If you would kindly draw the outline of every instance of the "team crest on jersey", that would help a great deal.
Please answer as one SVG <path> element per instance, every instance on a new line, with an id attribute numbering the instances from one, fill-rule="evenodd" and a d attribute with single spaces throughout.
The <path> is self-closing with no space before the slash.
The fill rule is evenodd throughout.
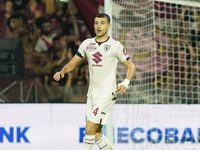
<path id="1" fill-rule="evenodd" d="M 108 44 L 104 45 L 104 51 L 106 52 L 110 49 L 111 45 L 106 45 Z"/>

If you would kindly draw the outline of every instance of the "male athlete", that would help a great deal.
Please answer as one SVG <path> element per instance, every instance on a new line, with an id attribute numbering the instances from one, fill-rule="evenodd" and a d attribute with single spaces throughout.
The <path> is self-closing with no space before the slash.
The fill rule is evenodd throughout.
<path id="1" fill-rule="evenodd" d="M 95 142 L 101 150 L 113 150 L 111 143 L 108 140 L 102 133 L 102 125 L 105 125 L 107 121 L 107 117 L 111 110 L 115 102 L 115 93 L 121 95 L 125 93 L 128 87 L 130 81 L 134 75 L 135 71 L 135 68 L 130 59 L 123 45 L 108 36 L 108 31 L 111 26 L 110 21 L 110 17 L 104 13 L 99 13 L 95 18 L 94 22 L 94 26 L 96 37 L 88 39 L 82 42 L 79 48 L 77 53 L 67 65 L 65 65 L 63 69 L 54 75 L 54 79 L 58 81 L 65 76 L 63 75 L 73 70 L 81 61 L 85 57 L 87 57 L 89 68 L 89 87 L 87 95 L 87 121 L 85 129 L 85 133 L 84 146 L 83 150 L 93 150 L 94 144 Z M 126 78 L 123 82 L 119 83 L 116 88 L 116 76 L 117 64 L 120 60 L 128 69 Z"/>

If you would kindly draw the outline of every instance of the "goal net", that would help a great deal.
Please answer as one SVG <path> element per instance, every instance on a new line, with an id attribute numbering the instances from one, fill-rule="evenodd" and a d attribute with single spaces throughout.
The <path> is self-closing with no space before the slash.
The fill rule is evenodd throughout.
<path id="1" fill-rule="evenodd" d="M 136 72 L 134 77 L 130 84 L 129 88 L 123 96 L 118 97 L 113 111 L 114 141 L 114 149 L 118 150 L 123 149 L 151 150 L 186 149 L 198 149 L 199 143 L 196 138 L 200 138 L 200 130 L 195 120 L 196 116 L 200 113 L 195 105 L 179 105 L 182 104 L 199 104 L 200 66 L 200 3 L 196 0 L 191 1 L 189 0 L 112 0 L 112 13 L 113 17 L 112 28 L 112 34 L 113 38 L 120 41 L 126 48 L 136 68 Z M 127 69 L 119 62 L 118 67 L 117 76 L 118 82 L 124 81 Z M 160 104 L 158 105 L 143 105 L 145 104 Z M 195 114 L 190 113 L 191 111 Z"/>
<path id="2" fill-rule="evenodd" d="M 199 28 L 200 24 L 200 3 L 196 1 L 172 0 L 160 0 L 156 1 L 150 0 L 113 0 L 113 21 L 112 26 L 113 38 L 119 40 L 126 48 L 136 68 L 135 76 L 130 85 L 129 89 L 125 95 L 119 98 L 117 102 L 121 103 L 152 104 L 195 104 L 199 103 L 199 83 L 200 63 L 199 59 L 200 47 L 200 32 Z M 118 83 L 124 80 L 126 73 L 126 68 L 119 64 L 117 76 L 118 76 Z"/>

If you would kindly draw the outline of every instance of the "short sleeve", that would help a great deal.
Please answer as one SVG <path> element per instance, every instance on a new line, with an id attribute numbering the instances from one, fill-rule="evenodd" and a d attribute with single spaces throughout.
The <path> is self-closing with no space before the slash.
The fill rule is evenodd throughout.
<path id="1" fill-rule="evenodd" d="M 80 46 L 79 45 L 78 51 L 82 56 L 84 59 L 85 55 L 85 41 L 83 41 Z"/>
<path id="2" fill-rule="evenodd" d="M 34 50 L 38 52 L 42 52 L 42 46 L 41 48 L 42 42 L 40 38 L 39 38 L 35 46 Z"/>
<path id="3" fill-rule="evenodd" d="M 125 47 L 120 43 L 117 48 L 117 57 L 119 60 L 119 61 L 123 62 L 129 59 L 129 56 Z"/>

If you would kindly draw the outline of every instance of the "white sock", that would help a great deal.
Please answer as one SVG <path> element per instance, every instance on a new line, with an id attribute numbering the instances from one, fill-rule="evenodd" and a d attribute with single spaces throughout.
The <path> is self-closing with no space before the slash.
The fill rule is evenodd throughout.
<path id="1" fill-rule="evenodd" d="M 100 149 L 101 150 L 113 150 L 113 148 L 111 144 L 108 139 L 104 136 L 104 135 L 103 133 L 102 136 L 98 139 L 95 141 L 98 146 Z"/>
<path id="2" fill-rule="evenodd" d="M 93 150 L 94 145 L 95 141 L 95 135 L 85 135 L 84 144 L 83 150 Z"/>

